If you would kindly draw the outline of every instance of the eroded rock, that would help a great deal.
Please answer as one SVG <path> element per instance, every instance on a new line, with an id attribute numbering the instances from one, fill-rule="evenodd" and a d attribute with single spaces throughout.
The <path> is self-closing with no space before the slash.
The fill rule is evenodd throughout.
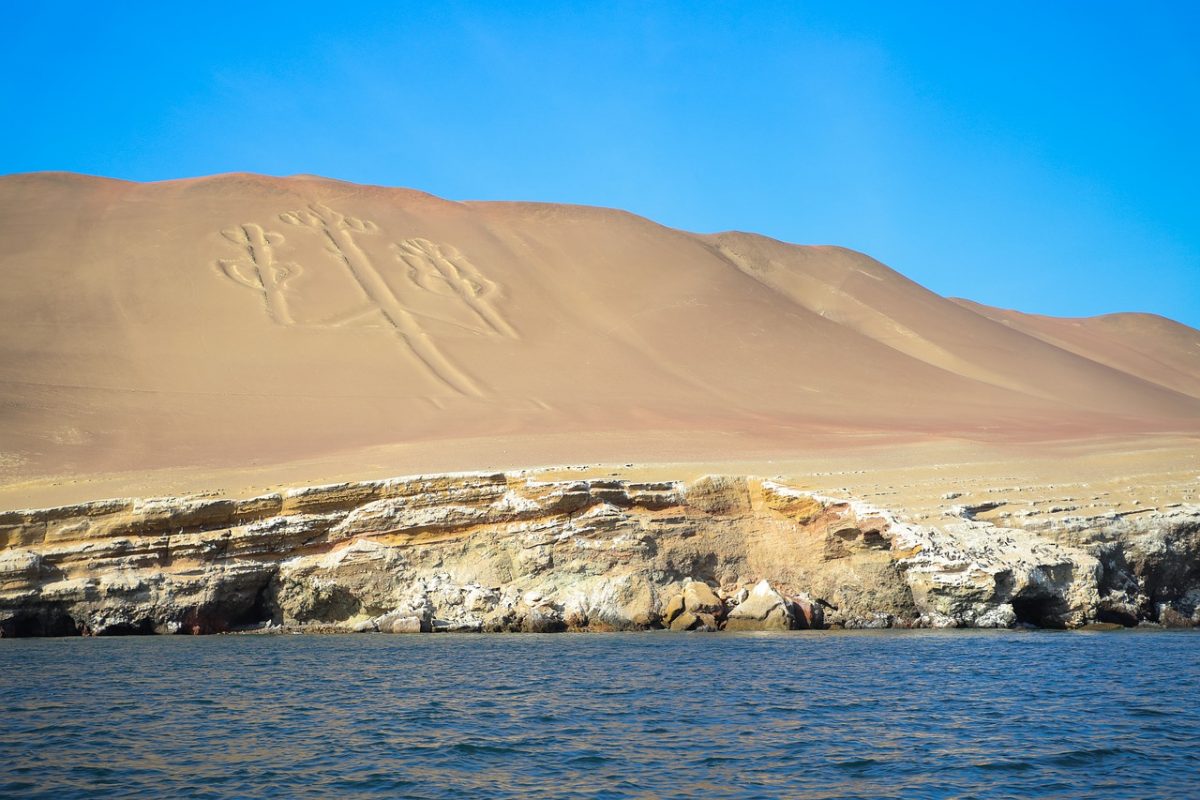
<path id="1" fill-rule="evenodd" d="M 662 620 L 673 630 L 691 630 L 701 625 L 715 629 L 725 616 L 726 610 L 725 603 L 709 585 L 697 581 L 690 581 L 684 585 L 680 593 L 673 596 L 664 610 Z"/>
<path id="2" fill-rule="evenodd" d="M 789 630 L 793 628 L 795 620 L 790 604 L 785 597 L 773 588 L 768 581 L 764 580 L 756 584 L 745 599 L 730 611 L 724 629 L 734 631 L 757 630 Z"/>
<path id="3" fill-rule="evenodd" d="M 820 497 L 779 481 L 714 475 L 694 482 L 630 482 L 616 478 L 544 481 L 522 474 L 491 473 L 416 477 L 295 489 L 243 500 L 208 497 L 127 499 L 0 513 L 0 635 L 195 633 L 288 628 L 393 632 L 697 629 L 762 630 L 839 627 L 1075 627 L 1094 622 L 1191 626 L 1200 620 L 1200 509 L 1184 505 L 1148 514 L 1081 519 L 1047 530 L 1004 527 L 974 511 L 931 526 L 910 523 L 890 512 L 847 498 Z"/>

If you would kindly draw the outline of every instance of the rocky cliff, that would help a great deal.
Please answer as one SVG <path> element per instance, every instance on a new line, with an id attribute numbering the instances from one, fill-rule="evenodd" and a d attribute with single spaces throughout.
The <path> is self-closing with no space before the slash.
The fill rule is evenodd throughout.
<path id="1" fill-rule="evenodd" d="M 1200 623 L 1200 507 L 1186 505 L 1131 517 L 1113 513 L 1047 526 L 1002 527 L 979 519 L 979 507 L 954 507 L 944 523 L 923 526 L 863 502 L 808 493 L 779 480 L 717 476 L 691 481 L 640 482 L 613 477 L 549 480 L 524 472 L 425 476 L 301 488 L 244 499 L 204 496 L 109 500 L 0 514 L 0 633 L 7 635 L 203 633 L 279 627 L 387 632 L 678 629 L 788 629 L 830 627 L 1077 627 L 1094 622 L 1191 626 Z"/>

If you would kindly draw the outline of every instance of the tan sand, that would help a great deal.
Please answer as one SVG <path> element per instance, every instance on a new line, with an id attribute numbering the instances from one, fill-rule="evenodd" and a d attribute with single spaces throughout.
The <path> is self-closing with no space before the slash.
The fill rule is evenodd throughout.
<path id="1" fill-rule="evenodd" d="M 757 473 L 821 471 L 822 465 L 885 464 L 1068 464 L 1082 452 L 1117 465 L 1132 450 L 1186 470 L 1200 431 L 1200 332 L 1140 313 L 1072 321 L 1024 315 L 939 297 L 864 255 L 840 248 L 795 246 L 748 234 L 694 235 L 606 209 L 519 203 L 456 203 L 408 190 L 361 186 L 311 177 L 275 178 L 237 174 L 148 185 L 48 172 L 0 177 L 0 507 L 44 505 L 106 496 L 252 488 L 420 472 L 572 464 L 758 464 Z"/>

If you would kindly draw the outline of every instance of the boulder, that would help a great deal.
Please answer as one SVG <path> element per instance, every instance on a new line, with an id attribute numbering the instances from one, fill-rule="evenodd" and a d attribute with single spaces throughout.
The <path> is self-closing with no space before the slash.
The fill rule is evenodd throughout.
<path id="1" fill-rule="evenodd" d="M 366 624 L 361 623 L 352 629 L 367 631 L 373 629 L 383 633 L 418 633 L 431 631 L 431 617 L 427 607 L 412 601 L 393 610 L 370 620 Z M 365 627 L 368 623 L 372 628 Z"/>
<path id="2" fill-rule="evenodd" d="M 694 581 L 685 585 L 682 594 L 684 608 L 688 611 L 698 614 L 709 614 L 719 618 L 725 614 L 725 605 L 710 586 L 702 582 Z"/>
<path id="3" fill-rule="evenodd" d="M 687 631 L 691 630 L 701 623 L 699 618 L 695 613 L 684 611 L 674 617 L 670 624 L 670 629 L 674 631 Z"/>
<path id="4" fill-rule="evenodd" d="M 430 630 L 419 616 L 412 615 L 407 616 L 395 616 L 386 618 L 386 622 L 377 623 L 379 632 L 395 634 L 418 633 Z"/>
<path id="5" fill-rule="evenodd" d="M 659 594 L 661 590 L 650 576 L 642 572 L 613 576 L 598 576 L 586 575 L 556 588 L 554 606 L 561 606 L 560 613 L 564 626 L 569 630 L 615 631 L 640 630 L 662 627 L 669 624 L 663 617 Z M 672 615 L 676 617 L 682 608 L 675 608 Z"/>
<path id="6" fill-rule="evenodd" d="M 715 616 L 709 613 L 684 611 L 672 621 L 670 629 L 674 631 L 715 631 L 719 629 L 719 623 Z"/>
<path id="7" fill-rule="evenodd" d="M 691 581 L 685 585 L 680 593 L 672 597 L 664 610 L 663 621 L 673 630 L 691 630 L 700 615 L 706 615 L 718 621 L 724 617 L 726 611 L 725 604 L 712 588 L 703 582 Z M 690 619 L 686 627 L 678 627 L 675 623 L 676 619 L 686 615 Z"/>
<path id="8" fill-rule="evenodd" d="M 472 633 L 481 631 L 483 624 L 481 619 L 470 617 L 459 618 L 447 620 L 443 619 L 433 619 L 431 622 L 431 628 L 433 632 L 441 633 L 445 632 L 450 633 Z"/>
<path id="9" fill-rule="evenodd" d="M 806 595 L 799 595 L 790 597 L 796 623 L 796 627 L 800 629 L 816 630 L 825 628 L 824 609 L 820 604 L 812 600 Z"/>
<path id="10" fill-rule="evenodd" d="M 1096 611 L 1096 618 L 1099 622 L 1114 623 L 1126 627 L 1135 627 L 1139 621 L 1138 609 L 1136 604 L 1106 597 L 1101 599 Z"/>
<path id="11" fill-rule="evenodd" d="M 482 631 L 491 632 L 517 631 L 522 628 L 516 607 L 507 603 L 502 603 L 484 616 L 482 623 Z"/>
<path id="12" fill-rule="evenodd" d="M 765 580 L 758 583 L 749 593 L 746 599 L 729 612 L 724 629 L 733 631 L 746 630 L 788 630 L 794 628 L 794 616 L 788 601 Z"/>
<path id="13" fill-rule="evenodd" d="M 684 613 L 686 609 L 684 597 L 681 593 L 673 596 L 666 606 L 663 615 L 663 622 L 673 627 L 674 620 Z"/>
<path id="14" fill-rule="evenodd" d="M 553 606 L 549 604 L 543 603 L 530 608 L 527 612 L 520 629 L 526 632 L 543 633 L 563 631 L 566 627 L 561 613 Z"/>
<path id="15" fill-rule="evenodd" d="M 645 629 L 659 626 L 662 622 L 658 600 L 658 592 L 652 581 L 644 575 L 631 575 L 627 579 L 612 582 L 612 592 L 607 605 L 597 608 L 592 623 L 598 623 L 618 630 L 629 629 Z"/>
<path id="16" fill-rule="evenodd" d="M 847 619 L 844 623 L 844 628 L 850 630 L 874 630 L 892 628 L 894 620 L 891 614 L 881 613 L 876 612 L 869 615 L 855 617 Z M 938 625 L 936 624 L 932 627 L 957 627 L 957 624 L 953 625 Z"/>
<path id="17" fill-rule="evenodd" d="M 1164 603 L 1159 605 L 1159 622 L 1163 627 L 1170 628 L 1192 628 L 1195 624 L 1191 616 L 1182 613 L 1176 604 L 1168 604 Z"/>

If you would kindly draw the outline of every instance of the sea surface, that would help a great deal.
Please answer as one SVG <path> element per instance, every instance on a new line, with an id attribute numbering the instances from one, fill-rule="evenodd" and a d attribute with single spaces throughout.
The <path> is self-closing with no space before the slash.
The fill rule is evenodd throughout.
<path id="1" fill-rule="evenodd" d="M 0 798 L 467 798 L 734 798 L 1200 798 L 1200 634 L 1185 632 L 951 632 L 654 634 L 242 636 L 0 640 Z"/>

